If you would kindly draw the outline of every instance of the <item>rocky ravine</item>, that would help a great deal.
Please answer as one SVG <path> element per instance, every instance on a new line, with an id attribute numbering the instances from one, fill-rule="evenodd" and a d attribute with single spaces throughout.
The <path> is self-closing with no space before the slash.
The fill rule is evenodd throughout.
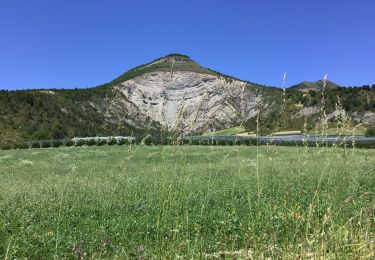
<path id="1" fill-rule="evenodd" d="M 223 78 L 214 75 L 185 71 L 166 72 L 161 71 L 147 73 L 141 76 L 128 80 L 113 87 L 113 89 L 116 93 L 116 97 L 112 100 L 106 110 L 107 119 L 113 121 L 119 120 L 133 126 L 141 129 L 152 122 L 157 125 L 161 126 L 168 130 L 182 131 L 186 133 L 191 132 L 203 132 L 213 129 L 220 129 L 237 125 L 246 120 L 256 116 L 259 106 L 262 102 L 262 97 L 255 94 L 255 91 L 244 82 L 233 80 L 229 82 Z"/>

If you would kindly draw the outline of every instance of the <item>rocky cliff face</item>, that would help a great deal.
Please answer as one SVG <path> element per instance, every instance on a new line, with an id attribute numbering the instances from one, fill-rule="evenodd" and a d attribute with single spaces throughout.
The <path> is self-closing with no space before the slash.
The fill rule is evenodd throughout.
<path id="1" fill-rule="evenodd" d="M 233 80 L 229 81 L 223 78 L 214 75 L 189 71 L 157 71 L 147 73 L 114 86 L 113 89 L 117 94 L 111 103 L 113 108 L 107 110 L 108 119 L 115 117 L 139 128 L 145 127 L 146 121 L 152 122 L 156 125 L 160 126 L 169 131 L 196 132 L 204 132 L 213 129 L 220 129 L 237 125 L 255 116 L 263 99 L 252 88 L 242 81 Z"/>
<path id="2" fill-rule="evenodd" d="M 104 102 L 105 119 L 110 124 L 123 124 L 142 131 L 155 130 L 175 131 L 186 133 L 199 133 L 227 128 L 243 124 L 254 125 L 255 118 L 259 111 L 268 128 L 281 127 L 287 128 L 300 127 L 305 117 L 314 125 L 319 119 L 319 106 L 322 81 L 312 82 L 304 82 L 289 89 L 284 98 L 281 89 L 271 88 L 235 79 L 203 67 L 184 55 L 169 55 L 145 65 L 140 66 L 122 75 L 112 82 L 111 89 L 115 96 Z M 347 107 L 351 105 L 349 100 L 350 94 L 345 94 L 344 90 L 332 82 L 326 81 L 327 100 L 326 111 L 328 115 L 334 115 L 336 103 L 339 95 L 343 98 Z M 361 123 L 373 124 L 373 113 L 360 112 L 353 114 L 352 111 L 348 111 L 353 121 Z M 359 102 L 369 98 L 372 103 L 371 92 L 362 93 L 363 91 L 357 94 L 363 96 Z M 279 121 L 281 117 L 291 119 L 287 126 L 283 126 Z"/>

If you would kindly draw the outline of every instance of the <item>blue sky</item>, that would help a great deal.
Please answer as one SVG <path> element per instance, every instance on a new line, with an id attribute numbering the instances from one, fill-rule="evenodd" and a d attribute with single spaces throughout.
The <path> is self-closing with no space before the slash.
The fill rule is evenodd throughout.
<path id="1" fill-rule="evenodd" d="M 349 86 L 375 83 L 375 1 L 371 0 L 348 1 L 344 0 L 285 1 L 217 0 L 131 1 L 99 0 L 0 0 L 0 89 L 55 88 L 92 87 L 109 81 L 131 68 L 170 53 L 180 53 L 188 55 L 204 66 L 239 78 L 267 85 L 281 86 L 283 73 L 287 71 L 287 86 L 306 80 L 311 81 L 319 80 L 327 73 L 330 80 L 342 85 Z"/>

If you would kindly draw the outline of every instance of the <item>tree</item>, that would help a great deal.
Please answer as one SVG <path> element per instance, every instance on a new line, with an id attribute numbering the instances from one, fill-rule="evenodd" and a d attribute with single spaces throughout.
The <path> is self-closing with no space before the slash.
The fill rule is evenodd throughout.
<path id="1" fill-rule="evenodd" d="M 46 139 L 50 138 L 49 137 L 49 132 L 47 130 L 43 129 L 39 129 L 32 134 L 33 139 L 41 140 Z"/>
<path id="2" fill-rule="evenodd" d="M 55 139 L 62 139 L 66 137 L 66 131 L 61 124 L 55 121 L 52 126 L 51 135 L 52 138 Z"/>
<path id="3" fill-rule="evenodd" d="M 369 127 L 366 129 L 365 136 L 370 137 L 371 136 L 375 136 L 375 127 Z"/>

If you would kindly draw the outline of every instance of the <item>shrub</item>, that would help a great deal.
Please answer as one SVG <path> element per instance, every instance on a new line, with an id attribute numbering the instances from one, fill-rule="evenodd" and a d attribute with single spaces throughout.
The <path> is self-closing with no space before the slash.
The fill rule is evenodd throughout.
<path id="1" fill-rule="evenodd" d="M 144 138 L 142 143 L 145 145 L 151 145 L 152 143 L 151 137 L 146 137 Z"/>
<path id="2" fill-rule="evenodd" d="M 375 143 L 374 141 L 370 141 L 368 142 L 356 143 L 355 146 L 357 148 L 375 149 Z"/>
<path id="3" fill-rule="evenodd" d="M 98 142 L 94 139 L 91 139 L 87 141 L 87 145 L 90 146 L 96 145 L 97 143 Z"/>
<path id="4" fill-rule="evenodd" d="M 144 138 L 139 136 L 134 140 L 127 140 L 129 144 L 130 143 L 131 143 L 135 145 L 141 144 L 141 143 L 143 139 Z"/>
<path id="5" fill-rule="evenodd" d="M 227 145 L 231 146 L 235 145 L 235 140 L 231 139 L 229 140 L 227 140 Z"/>
<path id="6" fill-rule="evenodd" d="M 82 146 L 86 144 L 85 140 L 81 139 L 79 141 L 78 139 L 75 143 L 75 146 Z"/>
<path id="7" fill-rule="evenodd" d="M 70 140 L 66 140 L 65 142 L 65 146 L 68 147 L 75 145 L 74 144 L 74 142 L 73 141 L 69 139 Z"/>
<path id="8" fill-rule="evenodd" d="M 31 144 L 31 148 L 40 148 L 40 142 L 38 141 L 33 141 Z"/>
<path id="9" fill-rule="evenodd" d="M 7 150 L 12 149 L 12 145 L 10 144 L 0 144 L 0 150 Z"/>
<path id="10" fill-rule="evenodd" d="M 375 136 L 375 127 L 368 127 L 365 133 L 366 138 L 367 137 L 370 137 Z"/>
<path id="11" fill-rule="evenodd" d="M 251 140 L 249 139 L 244 139 L 246 140 L 241 140 L 241 144 L 244 145 L 248 146 L 251 145 Z"/>
<path id="12" fill-rule="evenodd" d="M 60 140 L 53 140 L 52 143 L 52 147 L 59 147 L 63 145 L 63 142 Z"/>
<path id="13" fill-rule="evenodd" d="M 99 139 L 98 141 L 97 139 L 96 145 L 101 146 L 107 144 L 107 141 L 103 139 Z"/>
<path id="14" fill-rule="evenodd" d="M 30 146 L 26 143 L 16 143 L 14 146 L 15 149 L 28 149 L 29 147 Z"/>
<path id="15" fill-rule="evenodd" d="M 128 140 L 123 138 L 122 138 L 118 140 L 117 144 L 120 145 L 128 144 Z"/>
<path id="16" fill-rule="evenodd" d="M 47 148 L 51 147 L 51 141 L 47 140 L 43 140 L 42 142 L 41 140 L 41 147 L 43 148 Z"/>
<path id="17" fill-rule="evenodd" d="M 198 140 L 200 141 L 199 144 L 200 145 L 208 145 L 209 143 L 209 141 L 207 140 Z"/>
<path id="18" fill-rule="evenodd" d="M 108 145 L 113 145 L 117 143 L 116 139 L 115 138 L 111 138 L 108 142 Z"/>
<path id="19" fill-rule="evenodd" d="M 190 139 L 190 144 L 193 145 L 199 145 L 200 144 L 200 140 L 194 139 Z"/>
<path id="20" fill-rule="evenodd" d="M 49 138 L 49 131 L 45 129 L 40 129 L 36 131 L 32 134 L 33 139 L 36 139 L 41 140 Z"/>
<path id="21" fill-rule="evenodd" d="M 220 139 L 217 141 L 217 145 L 223 146 L 226 145 L 226 141 L 222 139 Z"/>

